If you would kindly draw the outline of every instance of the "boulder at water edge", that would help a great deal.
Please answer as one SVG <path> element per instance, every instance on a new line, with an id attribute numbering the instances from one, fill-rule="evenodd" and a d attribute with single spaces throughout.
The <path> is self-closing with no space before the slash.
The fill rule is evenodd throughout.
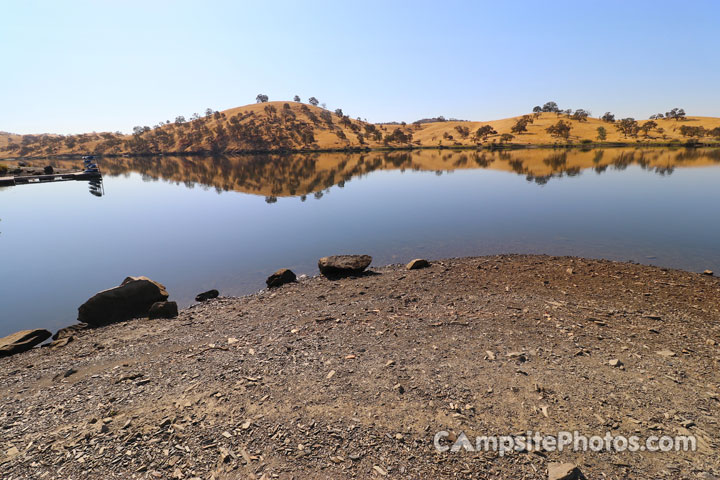
<path id="1" fill-rule="evenodd" d="M 164 286 L 146 277 L 127 277 L 120 286 L 99 292 L 78 308 L 78 321 L 93 326 L 105 325 L 134 318 L 145 317 L 154 303 L 167 300 L 168 294 Z"/>
<path id="2" fill-rule="evenodd" d="M 36 329 L 32 330 L 25 330 L 17 332 L 0 339 L 0 357 L 9 356 L 29 350 L 35 346 L 45 341 L 52 335 L 49 331 L 42 329 Z"/>
<path id="3" fill-rule="evenodd" d="M 164 319 L 174 318 L 178 316 L 178 307 L 176 302 L 172 301 L 173 302 L 157 302 L 152 305 L 148 313 L 149 319 L 157 319 L 166 318 Z"/>
<path id="4" fill-rule="evenodd" d="M 318 262 L 318 268 L 323 275 L 330 276 L 334 276 L 358 274 L 365 270 L 369 266 L 372 261 L 372 257 L 368 255 L 337 255 L 320 258 Z"/>
<path id="5" fill-rule="evenodd" d="M 199 302 L 203 302 L 212 299 L 217 298 L 219 295 L 219 291 L 215 289 L 214 289 L 203 292 L 199 294 L 195 297 L 195 301 Z"/>
<path id="6" fill-rule="evenodd" d="M 270 275 L 266 280 L 266 284 L 269 288 L 273 288 L 278 287 L 287 283 L 296 282 L 296 275 L 291 270 L 287 269 L 281 269 Z"/>

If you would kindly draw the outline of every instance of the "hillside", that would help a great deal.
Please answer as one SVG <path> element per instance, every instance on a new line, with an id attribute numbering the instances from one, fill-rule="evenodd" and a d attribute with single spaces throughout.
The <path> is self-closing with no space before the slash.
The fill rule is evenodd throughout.
<path id="1" fill-rule="evenodd" d="M 688 117 L 682 120 L 661 119 L 639 121 L 628 126 L 623 134 L 617 127 L 621 122 L 609 123 L 596 118 L 577 120 L 563 113 L 539 113 L 485 122 L 473 121 L 447 121 L 402 125 L 374 124 L 352 119 L 346 115 L 342 116 L 319 107 L 296 102 L 265 102 L 213 113 L 203 117 L 148 127 L 136 127 L 133 135 L 107 132 L 65 136 L 52 134 L 22 135 L 0 133 L 0 158 L 13 158 L 88 154 L 107 155 L 175 153 L 220 153 L 316 150 L 334 150 L 423 147 L 467 147 L 503 144 L 524 145 L 560 145 L 596 142 L 636 144 L 699 141 L 706 144 L 720 143 L 720 117 Z M 552 136 L 546 129 L 559 123 L 567 128 Z M 525 124 L 525 131 L 513 131 L 519 122 Z M 605 139 L 600 139 L 598 128 L 605 128 Z M 488 131 L 484 136 L 477 133 L 484 126 Z"/>

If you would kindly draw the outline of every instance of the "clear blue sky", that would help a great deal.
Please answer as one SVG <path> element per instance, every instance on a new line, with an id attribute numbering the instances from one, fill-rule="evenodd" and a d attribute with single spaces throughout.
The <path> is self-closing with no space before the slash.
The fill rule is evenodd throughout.
<path id="1" fill-rule="evenodd" d="M 129 1 L 54 1 L 11 0 L 3 2 L 0 20 L 0 44 L 3 52 L 0 70 L 0 129 L 17 133 L 107 131 L 130 131 L 134 125 L 147 125 L 210 108 L 221 110 L 254 102 L 257 93 L 266 93 L 272 101 L 314 96 L 333 109 L 341 106 L 346 113 L 373 121 L 412 120 L 436 115 L 486 121 L 523 113 L 548 100 L 556 100 L 561 108 L 586 108 L 596 115 L 608 112 L 640 118 L 678 106 L 685 108 L 689 115 L 720 115 L 720 1 L 591 1 L 381 1 Z"/>

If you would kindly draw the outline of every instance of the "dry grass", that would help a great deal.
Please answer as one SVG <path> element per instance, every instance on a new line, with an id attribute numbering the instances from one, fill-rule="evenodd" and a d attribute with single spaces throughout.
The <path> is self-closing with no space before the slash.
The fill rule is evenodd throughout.
<path id="1" fill-rule="evenodd" d="M 458 146 L 467 147 L 500 143 L 502 134 L 510 134 L 513 126 L 522 116 L 484 122 L 471 122 L 451 121 L 412 125 L 369 124 L 347 118 L 343 122 L 340 117 L 321 108 L 294 102 L 267 102 L 230 109 L 210 117 L 205 117 L 179 125 L 167 124 L 138 136 L 95 133 L 67 137 L 47 134 L 22 136 L 0 133 L 0 158 L 76 154 L 111 154 L 221 152 L 289 150 L 340 150 L 353 148 L 444 147 Z M 598 128 L 603 126 L 608 134 L 604 142 L 641 143 L 668 143 L 674 141 L 686 142 L 690 139 L 680 134 L 680 126 L 701 126 L 708 130 L 720 127 L 720 117 L 688 117 L 685 121 L 657 120 L 657 127 L 646 136 L 641 133 L 636 138 L 626 137 L 611 124 L 592 117 L 582 122 L 552 113 L 541 113 L 527 128 L 527 132 L 516 134 L 506 143 L 522 145 L 549 145 L 573 143 L 598 142 Z M 545 129 L 563 119 L 571 125 L 569 139 L 553 137 Z M 473 135 L 482 125 L 491 125 L 497 133 L 482 142 Z M 385 141 L 385 137 L 398 130 L 409 139 Z M 704 137 L 703 142 L 718 143 L 718 138 Z M 381 137 L 368 132 L 374 128 L 381 132 Z M 463 136 L 457 128 L 466 129 L 469 135 Z M 7 148 L 10 141 L 19 147 L 14 149 Z"/>

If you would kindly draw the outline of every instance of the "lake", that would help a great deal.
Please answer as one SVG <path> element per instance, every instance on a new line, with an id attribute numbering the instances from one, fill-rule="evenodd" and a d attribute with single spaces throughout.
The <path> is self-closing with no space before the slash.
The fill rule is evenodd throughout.
<path id="1" fill-rule="evenodd" d="M 318 257 L 343 253 L 366 253 L 373 256 L 375 265 L 404 262 L 416 257 L 437 258 L 504 253 L 541 253 L 625 260 L 695 271 L 720 270 L 720 150 L 694 149 L 625 148 L 598 150 L 518 150 L 501 152 L 440 150 L 279 156 L 101 158 L 98 163 L 105 176 L 98 196 L 90 194 L 88 182 L 68 182 L 0 188 L 0 249 L 2 253 L 0 284 L 0 336 L 25 328 L 57 329 L 76 322 L 77 307 L 99 290 L 118 285 L 128 275 L 145 275 L 164 284 L 181 307 L 191 304 L 196 293 L 216 287 L 223 295 L 244 295 L 263 288 L 266 276 L 284 266 L 300 274 L 316 275 Z M 68 160 L 39 160 L 32 163 L 66 168 L 82 162 Z"/>

